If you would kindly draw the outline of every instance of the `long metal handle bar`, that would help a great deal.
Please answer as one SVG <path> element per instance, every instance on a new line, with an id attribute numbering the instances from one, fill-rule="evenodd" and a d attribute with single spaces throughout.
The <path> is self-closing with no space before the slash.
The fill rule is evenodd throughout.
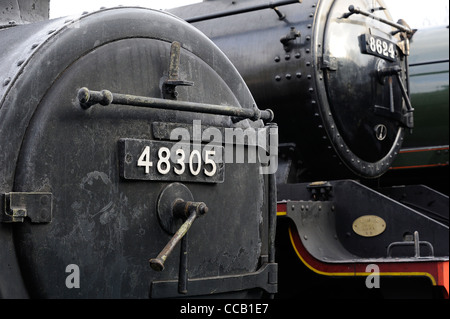
<path id="1" fill-rule="evenodd" d="M 434 255 L 434 248 L 432 244 L 430 242 L 426 241 L 420 241 L 419 239 L 419 235 L 418 231 L 414 231 L 414 237 L 413 241 L 394 242 L 390 244 L 389 245 L 387 249 L 387 256 L 391 258 L 392 252 L 392 248 L 398 246 L 414 246 L 415 258 L 419 258 L 421 257 L 420 250 L 420 245 L 424 245 L 428 247 L 430 251 L 430 253 L 429 257 L 433 257 Z"/>
<path id="2" fill-rule="evenodd" d="M 208 208 L 205 203 L 201 202 L 185 202 L 182 200 L 176 202 L 173 208 L 175 215 L 182 213 L 187 217 L 186 221 L 185 221 L 166 245 L 156 258 L 153 258 L 149 260 L 150 265 L 152 269 L 156 271 L 160 271 L 164 270 L 164 264 L 169 255 L 170 255 L 177 244 L 185 236 L 195 220 L 197 218 L 207 213 L 208 212 Z M 186 250 L 186 247 L 183 248 Z M 186 268 L 186 265 L 183 266 Z"/>
<path id="3" fill-rule="evenodd" d="M 301 3 L 303 0 L 284 0 L 282 1 L 277 1 L 259 5 L 251 6 L 244 8 L 215 13 L 190 18 L 186 19 L 187 22 L 192 23 L 213 19 L 229 16 L 250 12 L 255 11 L 267 9 L 271 9 L 275 10 L 281 20 L 285 17 L 278 11 L 277 7 L 297 3 Z"/>
<path id="4" fill-rule="evenodd" d="M 407 32 L 405 33 L 412 34 L 412 30 L 408 27 L 402 25 L 376 16 L 359 8 L 354 6 L 355 5 L 350 5 L 348 9 L 349 11 L 348 13 L 344 14 L 343 18 L 347 18 L 354 14 L 360 14 L 378 21 L 396 28 L 402 32 Z"/>
<path id="5" fill-rule="evenodd" d="M 170 254 L 173 250 L 177 243 L 185 236 L 195 220 L 198 217 L 197 212 L 193 212 L 189 217 L 178 230 L 168 243 L 166 245 L 163 250 L 159 253 L 157 257 L 149 260 L 151 268 L 157 271 L 161 271 L 164 269 L 164 265 L 165 261 Z"/>
<path id="6" fill-rule="evenodd" d="M 265 110 L 260 110 L 255 106 L 251 109 L 222 105 L 209 104 L 171 100 L 138 96 L 125 94 L 113 93 L 107 90 L 97 91 L 92 91 L 84 87 L 78 91 L 78 99 L 82 108 L 87 109 L 96 104 L 107 105 L 114 104 L 127 105 L 141 107 L 157 108 L 184 111 L 230 116 L 241 118 L 246 118 L 255 121 L 260 119 L 266 122 L 271 122 L 274 117 L 273 111 L 269 109 Z"/>

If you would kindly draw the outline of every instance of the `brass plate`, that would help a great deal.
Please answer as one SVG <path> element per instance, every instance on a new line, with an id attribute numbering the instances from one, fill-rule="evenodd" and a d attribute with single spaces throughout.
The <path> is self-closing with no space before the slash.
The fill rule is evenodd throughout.
<path id="1" fill-rule="evenodd" d="M 354 232 L 361 236 L 366 237 L 373 237 L 378 235 L 384 232 L 386 228 L 386 222 L 380 217 L 373 215 L 366 215 L 358 218 L 353 222 L 352 227 Z"/>

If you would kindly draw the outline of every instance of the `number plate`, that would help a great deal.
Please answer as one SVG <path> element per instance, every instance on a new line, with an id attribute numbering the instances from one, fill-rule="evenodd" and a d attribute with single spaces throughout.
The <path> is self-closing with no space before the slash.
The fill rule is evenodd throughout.
<path id="1" fill-rule="evenodd" d="M 195 145 L 187 143 L 164 141 L 159 141 L 135 139 L 120 139 L 119 144 L 120 174 L 122 178 L 133 180 L 166 181 L 196 182 L 211 183 L 222 183 L 224 180 L 224 165 L 222 159 L 224 152 L 224 147 L 215 145 Z"/>
<path id="2" fill-rule="evenodd" d="M 363 46 L 363 52 L 383 58 L 393 62 L 397 60 L 396 53 L 396 44 L 393 42 L 387 40 L 380 37 L 368 34 L 364 34 L 363 38 L 365 46 Z"/>

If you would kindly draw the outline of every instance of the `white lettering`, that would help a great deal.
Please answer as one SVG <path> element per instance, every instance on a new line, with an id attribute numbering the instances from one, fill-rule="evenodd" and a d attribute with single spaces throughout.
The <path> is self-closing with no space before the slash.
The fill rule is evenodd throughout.
<path id="1" fill-rule="evenodd" d="M 368 289 L 376 288 L 380 288 L 380 274 L 379 276 L 380 271 L 378 266 L 374 264 L 368 264 L 365 271 L 367 272 L 371 272 L 373 274 L 371 274 L 366 278 L 365 282 Z"/>
<path id="2" fill-rule="evenodd" d="M 65 272 L 68 273 L 72 273 L 67 276 L 65 281 L 66 287 L 70 289 L 75 288 L 80 288 L 80 271 L 78 265 L 74 264 L 70 264 L 66 267 Z"/>

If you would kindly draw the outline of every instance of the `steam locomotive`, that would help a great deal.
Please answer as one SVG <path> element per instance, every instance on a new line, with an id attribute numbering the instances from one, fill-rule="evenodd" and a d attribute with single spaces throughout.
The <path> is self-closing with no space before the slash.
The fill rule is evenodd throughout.
<path id="1" fill-rule="evenodd" d="M 449 124 L 448 115 L 449 109 L 448 74 L 449 70 L 448 59 L 449 45 L 447 40 L 449 35 L 448 26 L 438 26 L 416 30 L 411 39 L 411 53 L 409 59 L 409 65 L 411 101 L 415 109 L 415 123 L 414 134 L 407 135 L 400 152 L 386 177 L 398 175 L 399 179 L 405 183 L 422 183 L 448 195 L 449 191 L 448 179 L 442 177 L 448 175 L 449 154 L 448 149 L 449 141 L 448 130 Z"/>
<path id="2" fill-rule="evenodd" d="M 1 57 L 0 120 L 2 219 L 0 228 L 1 260 L 0 290 L 2 297 L 67 298 L 161 298 L 235 293 L 234 297 L 257 296 L 263 291 L 276 292 L 277 268 L 273 252 L 276 195 L 269 174 L 261 174 L 262 164 L 256 155 L 254 161 L 225 161 L 226 151 L 236 153 L 251 147 L 250 142 L 227 142 L 218 138 L 227 132 L 256 131 L 259 144 L 276 133 L 276 128 L 268 129 L 263 121 L 270 122 L 271 112 L 258 109 L 244 81 L 226 57 L 209 39 L 188 23 L 167 13 L 148 9 L 123 7 L 103 10 L 72 19 L 64 18 L 20 25 L 9 24 L 0 31 L 2 47 Z"/>
<path id="3" fill-rule="evenodd" d="M 429 187 L 437 184 L 445 190 L 448 179 L 442 175 L 448 168 L 448 109 L 448 58 L 436 58 L 418 48 L 439 51 L 444 57 L 448 48 L 448 32 L 414 33 L 403 20 L 394 23 L 383 1 L 313 1 L 282 1 L 266 4 L 250 1 L 207 1 L 170 11 L 190 22 L 211 38 L 230 59 L 242 75 L 259 106 L 273 108 L 280 133 L 279 166 L 277 173 L 278 220 L 277 225 L 277 261 L 279 265 L 279 296 L 294 297 L 332 297 L 443 296 L 448 295 L 448 281 L 445 274 L 448 269 L 448 196 Z M 433 74 L 428 76 L 437 82 L 442 102 L 436 103 L 429 99 L 421 103 L 417 101 L 421 78 L 417 59 L 422 59 L 436 67 L 438 59 L 444 70 L 438 80 Z M 423 157 L 420 163 L 412 164 L 414 152 L 438 148 L 442 153 L 439 171 L 419 173 L 410 168 L 435 166 Z M 381 289 L 369 289 L 365 282 L 375 269 L 383 275 Z M 413 181 L 429 185 L 411 185 L 413 175 L 419 176 Z M 428 129 L 438 123 L 433 136 Z M 427 112 L 430 107 L 439 108 L 437 112 Z M 437 96 L 434 89 L 429 89 L 430 96 Z M 429 43 L 440 43 L 440 50 Z M 426 109 L 423 103 L 433 104 Z M 420 117 L 414 116 L 417 107 Z M 434 117 L 427 123 L 425 117 Z"/>
<path id="4" fill-rule="evenodd" d="M 48 4 L 24 0 L 20 8 L 35 14 L 2 17 L 1 40 L 0 135 L 1 252 L 0 295 L 6 297 L 71 298 L 108 298 L 233 297 L 298 296 L 299 283 L 307 289 L 308 278 L 323 280 L 303 273 L 302 267 L 326 277 L 366 279 L 371 273 L 366 266 L 375 264 L 385 276 L 399 278 L 421 277 L 438 287 L 445 285 L 442 272 L 448 265 L 448 225 L 434 217 L 441 206 L 448 207 L 448 196 L 433 192 L 433 203 L 421 204 L 432 192 L 424 192 L 410 207 L 393 198 L 393 187 L 375 188 L 369 184 L 387 173 L 401 150 L 405 132 L 414 128 L 408 69 L 410 28 L 404 23 L 394 23 L 380 0 L 279 1 L 263 4 L 259 1 L 210 1 L 165 12 L 129 7 L 106 9 L 76 17 L 47 20 Z M 44 19 L 37 17 L 41 8 Z M 347 280 L 338 289 L 348 286 Z"/>

